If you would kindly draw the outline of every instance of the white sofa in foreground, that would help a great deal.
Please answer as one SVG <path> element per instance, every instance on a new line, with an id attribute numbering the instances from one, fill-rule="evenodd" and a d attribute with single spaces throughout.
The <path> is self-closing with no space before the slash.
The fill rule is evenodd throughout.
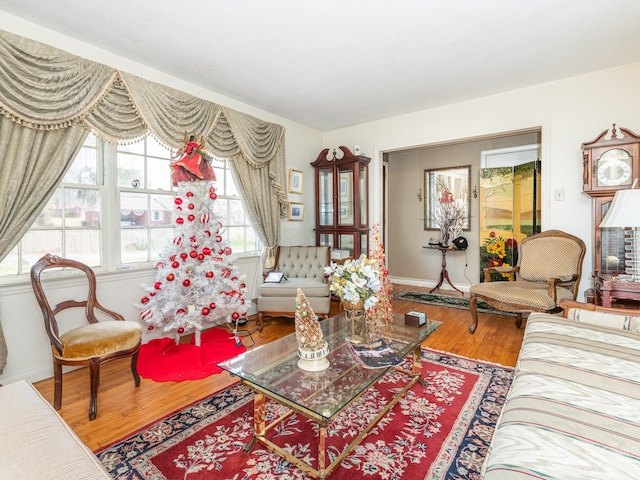
<path id="1" fill-rule="evenodd" d="M 94 454 L 87 448 L 53 408 L 29 382 L 23 380 L 0 387 L 0 435 L 2 439 L 0 451 L 0 478 L 15 480 L 79 480 L 108 479 L 112 478 Z"/>
<path id="2" fill-rule="evenodd" d="M 567 480 L 640 479 L 640 311 L 616 310 L 565 301 L 565 318 L 548 314 L 534 313 L 529 316 L 512 386 L 501 414 L 482 471 L 484 480 L 550 479 Z"/>

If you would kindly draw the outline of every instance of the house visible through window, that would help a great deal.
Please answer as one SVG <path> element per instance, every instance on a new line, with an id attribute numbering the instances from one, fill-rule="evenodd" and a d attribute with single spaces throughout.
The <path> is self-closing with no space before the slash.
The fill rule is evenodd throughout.
<path id="1" fill-rule="evenodd" d="M 113 270 L 125 265 L 133 267 L 146 265 L 157 260 L 165 246 L 172 238 L 174 227 L 172 221 L 175 191 L 171 183 L 170 170 L 171 152 L 150 137 L 133 144 L 115 146 L 101 141 L 91 134 L 85 142 L 73 164 L 43 211 L 19 243 L 0 264 L 0 276 L 4 277 L 29 273 L 31 266 L 46 252 L 78 260 L 92 267 Z M 217 179 L 216 185 L 217 197 L 213 206 L 223 225 L 220 233 L 229 241 L 234 253 L 250 252 L 260 249 L 259 242 L 245 213 L 227 162 L 214 158 L 213 164 Z"/>

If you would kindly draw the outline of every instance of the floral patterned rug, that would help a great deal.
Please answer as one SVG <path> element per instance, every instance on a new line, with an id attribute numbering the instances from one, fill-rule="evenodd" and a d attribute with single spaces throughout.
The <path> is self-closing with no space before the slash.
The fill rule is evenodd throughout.
<path id="1" fill-rule="evenodd" d="M 360 478 L 393 480 L 480 479 L 479 471 L 513 376 L 513 369 L 432 350 L 424 349 L 422 368 L 427 387 L 417 383 L 342 462 L 330 476 L 331 480 Z M 253 395 L 247 387 L 237 384 L 164 418 L 97 452 L 98 457 L 116 479 L 229 479 L 233 480 L 302 479 L 308 478 L 301 470 L 257 443 L 249 453 L 243 453 L 243 446 L 251 440 L 253 428 Z M 329 424 L 327 435 L 328 459 L 335 458 L 367 422 L 406 381 L 406 375 L 390 372 Z M 317 455 L 317 429 L 314 423 L 294 413 L 272 431 L 268 437 L 295 455 L 314 465 Z M 269 418 L 278 418 L 283 408 L 269 402 L 267 409 Z"/>

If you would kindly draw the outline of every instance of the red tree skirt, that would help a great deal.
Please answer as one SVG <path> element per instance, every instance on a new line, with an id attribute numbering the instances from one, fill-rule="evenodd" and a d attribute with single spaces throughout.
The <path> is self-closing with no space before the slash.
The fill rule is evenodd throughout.
<path id="1" fill-rule="evenodd" d="M 202 332 L 200 348 L 193 344 L 193 337 L 191 344 L 175 344 L 175 340 L 171 338 L 154 339 L 141 346 L 137 365 L 137 369 L 140 376 L 158 381 L 180 381 L 201 379 L 222 371 L 216 364 L 242 353 L 247 349 L 243 346 L 236 346 L 233 336 L 227 331 L 217 328 L 213 328 Z"/>

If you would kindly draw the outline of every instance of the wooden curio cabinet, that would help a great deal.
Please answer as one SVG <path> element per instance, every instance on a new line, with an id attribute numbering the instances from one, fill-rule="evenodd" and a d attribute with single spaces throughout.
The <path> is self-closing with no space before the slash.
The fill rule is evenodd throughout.
<path id="1" fill-rule="evenodd" d="M 593 263 L 595 271 L 613 274 L 625 273 L 625 230 L 617 228 L 600 228 L 600 224 L 612 202 L 616 191 L 632 188 L 634 181 L 640 175 L 640 137 L 627 129 L 621 127 L 619 134 L 614 123 L 611 132 L 610 138 L 606 139 L 610 130 L 605 130 L 594 141 L 582 144 L 583 154 L 583 193 L 592 198 L 593 212 Z"/>
<path id="2" fill-rule="evenodd" d="M 369 245 L 368 205 L 368 166 L 371 159 L 363 155 L 355 156 L 346 146 L 339 146 L 343 154 L 339 159 L 335 150 L 330 157 L 328 149 L 324 149 L 312 164 L 315 170 L 316 214 L 316 246 L 329 246 L 334 249 L 347 250 L 352 258 L 357 258 L 362 254 L 368 255 Z"/>

